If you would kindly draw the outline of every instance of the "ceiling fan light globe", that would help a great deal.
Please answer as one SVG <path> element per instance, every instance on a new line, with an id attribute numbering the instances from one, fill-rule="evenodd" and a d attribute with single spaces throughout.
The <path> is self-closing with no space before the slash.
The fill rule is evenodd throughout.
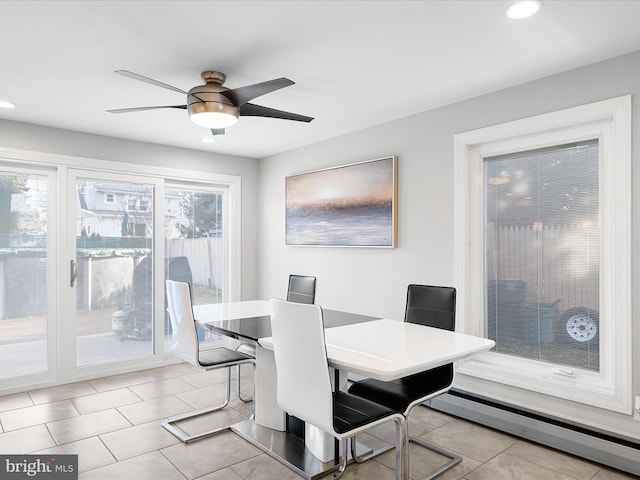
<path id="1" fill-rule="evenodd" d="M 188 113 L 193 123 L 200 126 L 210 129 L 222 129 L 235 124 L 238 120 L 239 116 L 239 109 L 218 92 L 212 91 L 204 91 L 209 85 L 192 88 L 188 97 Z"/>
<path id="2" fill-rule="evenodd" d="M 199 112 L 191 115 L 191 120 L 197 125 L 211 129 L 216 129 L 225 128 L 233 125 L 238 122 L 238 117 L 231 113 L 221 112 Z"/>

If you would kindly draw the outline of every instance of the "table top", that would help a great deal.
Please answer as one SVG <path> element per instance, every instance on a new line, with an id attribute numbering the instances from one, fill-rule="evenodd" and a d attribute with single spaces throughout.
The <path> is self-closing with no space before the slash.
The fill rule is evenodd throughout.
<path id="1" fill-rule="evenodd" d="M 247 301 L 193 306 L 195 320 L 213 332 L 239 339 L 257 342 L 260 338 L 271 337 L 270 308 L 270 302 L 266 300 Z M 325 328 L 332 328 L 338 326 L 372 321 L 380 318 L 364 315 L 328 309 L 323 309 L 324 321 Z"/>
<path id="2" fill-rule="evenodd" d="M 325 330 L 325 338 L 328 358 L 330 366 L 380 380 L 388 381 L 410 375 L 468 357 L 476 353 L 490 350 L 496 344 L 493 340 L 431 327 L 389 319 L 378 319 L 371 322 L 341 326 Z M 273 349 L 272 337 L 259 339 L 260 345 L 268 349 Z"/>

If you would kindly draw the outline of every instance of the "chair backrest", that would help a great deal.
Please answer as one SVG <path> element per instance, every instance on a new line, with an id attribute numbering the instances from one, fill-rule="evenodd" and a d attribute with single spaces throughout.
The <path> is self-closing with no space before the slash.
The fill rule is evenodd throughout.
<path id="1" fill-rule="evenodd" d="M 306 304 L 313 304 L 315 300 L 316 277 L 310 276 L 294 275 L 290 275 L 289 280 L 287 294 L 287 301 Z"/>
<path id="2" fill-rule="evenodd" d="M 452 287 L 430 286 L 412 284 L 408 286 L 405 316 L 405 322 L 422 324 L 423 325 L 454 331 L 455 327 L 456 289 Z"/>
<path id="3" fill-rule="evenodd" d="M 167 305 L 172 328 L 172 341 L 173 353 L 180 358 L 195 365 L 199 365 L 198 356 L 198 342 L 195 322 L 193 314 L 189 284 L 184 282 L 180 282 L 171 280 L 166 280 Z"/>
<path id="4" fill-rule="evenodd" d="M 271 299 L 271 325 L 277 377 L 277 402 L 279 407 L 290 414 L 333 435 L 333 405 L 331 384 L 325 342 L 322 309 L 316 305 L 303 304 Z"/>

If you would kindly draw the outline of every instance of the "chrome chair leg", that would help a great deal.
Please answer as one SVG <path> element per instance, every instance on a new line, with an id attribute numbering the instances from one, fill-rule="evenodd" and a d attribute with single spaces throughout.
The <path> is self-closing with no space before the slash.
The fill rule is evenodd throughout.
<path id="1" fill-rule="evenodd" d="M 375 450 L 371 450 L 362 455 L 358 456 L 356 451 L 357 449 L 357 443 L 355 435 L 351 440 L 351 456 L 356 463 L 361 463 L 390 450 L 395 448 L 397 444 L 400 448 L 396 448 L 396 466 L 401 465 L 401 468 L 396 471 L 396 480 L 409 479 L 408 460 L 408 425 L 406 421 L 402 421 L 396 420 L 396 445 L 389 444 Z"/>
<path id="2" fill-rule="evenodd" d="M 333 474 L 331 478 L 335 480 L 342 476 L 346 468 L 348 459 L 348 455 L 347 455 L 350 439 L 346 438 L 341 440 L 342 448 L 342 452 L 341 461 L 338 470 Z"/>
<path id="3" fill-rule="evenodd" d="M 409 454 L 409 443 L 414 443 L 420 446 L 450 459 L 446 464 L 425 476 L 422 480 L 431 480 L 452 468 L 462 461 L 462 457 L 427 442 L 416 437 L 410 437 L 408 430 L 408 419 L 404 421 L 403 434 L 404 455 L 402 459 L 403 463 L 403 469 L 408 472 L 409 464 L 408 460 Z M 354 436 L 351 446 L 351 455 L 355 462 L 361 463 L 388 451 L 396 446 L 392 444 L 388 444 L 375 450 L 370 450 L 362 455 L 357 455 L 357 443 Z M 397 450 L 396 455 L 401 454 Z"/>
<path id="4" fill-rule="evenodd" d="M 237 365 L 237 392 L 238 398 L 242 401 L 246 403 L 253 401 L 253 397 L 243 397 L 241 393 L 241 365 Z M 254 378 L 255 376 L 255 365 L 254 367 Z M 255 381 L 254 383 L 254 389 L 255 387 Z"/>
<path id="5" fill-rule="evenodd" d="M 253 390 L 255 393 L 256 381 L 256 365 L 255 361 L 254 361 L 250 363 L 252 367 L 252 376 Z M 255 406 L 256 404 L 257 403 L 253 402 L 252 407 L 252 413 L 250 417 L 251 420 L 255 419 Z M 246 402 L 247 401 L 253 401 L 253 397 L 249 400 L 241 400 Z"/>
<path id="6" fill-rule="evenodd" d="M 454 467 L 463 460 L 462 458 L 448 451 L 415 437 L 410 437 L 409 441 L 418 445 L 422 447 L 430 450 L 438 454 L 446 457 L 451 460 L 445 464 L 425 477 L 424 476 L 423 480 L 429 480 L 433 479 L 448 470 Z"/>
<path id="7" fill-rule="evenodd" d="M 357 442 L 354 436 L 354 439 L 351 443 L 351 453 L 352 457 L 356 463 L 362 463 L 381 454 L 393 449 L 396 446 L 393 444 L 388 444 L 375 450 L 371 449 L 365 453 L 360 455 L 357 454 Z"/>
<path id="8" fill-rule="evenodd" d="M 227 367 L 227 377 L 225 401 L 220 405 L 186 413 L 178 416 L 172 417 L 161 423 L 162 427 L 164 428 L 184 443 L 189 443 L 199 439 L 228 429 L 230 426 L 221 427 L 193 435 L 190 435 L 178 426 L 177 422 L 193 418 L 223 409 L 227 406 L 230 400 L 231 384 L 231 367 Z"/>

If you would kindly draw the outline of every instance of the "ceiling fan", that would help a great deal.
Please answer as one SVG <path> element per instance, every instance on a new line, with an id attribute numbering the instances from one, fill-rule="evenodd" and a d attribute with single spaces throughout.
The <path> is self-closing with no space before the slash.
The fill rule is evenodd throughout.
<path id="1" fill-rule="evenodd" d="M 186 95 L 186 105 L 173 105 L 140 107 L 106 110 L 110 113 L 123 113 L 167 108 L 182 109 L 187 110 L 191 120 L 196 124 L 210 129 L 213 135 L 221 135 L 225 133 L 225 128 L 235 124 L 240 116 L 252 116 L 276 118 L 304 122 L 310 122 L 314 118 L 306 116 L 249 103 L 252 99 L 294 84 L 291 80 L 283 77 L 234 89 L 229 89 L 223 86 L 227 75 L 214 71 L 205 71 L 200 75 L 206 84 L 196 86 L 187 92 L 181 89 L 136 73 L 125 70 L 116 70 L 115 73 L 125 76 Z"/>

